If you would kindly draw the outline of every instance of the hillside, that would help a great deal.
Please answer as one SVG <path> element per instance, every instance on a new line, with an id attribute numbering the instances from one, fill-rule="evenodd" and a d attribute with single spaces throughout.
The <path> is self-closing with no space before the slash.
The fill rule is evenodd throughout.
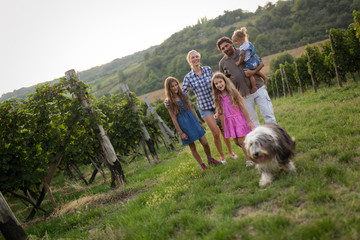
<path id="1" fill-rule="evenodd" d="M 162 89 L 156 90 L 152 92 L 146 94 L 146 95 L 150 102 L 154 103 L 155 102 L 158 100 L 164 99 L 165 95 L 165 92 L 163 88 Z M 262 72 L 265 74 L 269 74 L 271 73 L 270 68 L 270 61 L 280 53 L 276 53 L 262 58 L 263 61 L 265 66 L 263 67 Z M 290 53 L 295 59 L 305 52 L 305 49 L 306 45 L 300 47 L 288 50 L 286 52 Z M 323 43 L 328 40 L 324 40 L 322 41 L 320 41 L 309 45 L 315 45 Z M 141 94 L 140 99 L 143 99 L 142 95 Z"/>
<path id="2" fill-rule="evenodd" d="M 248 29 L 249 39 L 254 45 L 258 55 L 263 57 L 297 48 L 302 46 L 324 40 L 328 37 L 328 30 L 332 28 L 346 28 L 353 20 L 352 11 L 360 8 L 360 1 L 350 0 L 292 0 L 290 1 L 279 1 L 275 4 L 269 3 L 257 9 L 254 14 L 240 9 L 232 11 L 226 11 L 221 15 L 213 19 L 201 18 L 196 25 L 186 27 L 182 30 L 175 33 L 159 45 L 90 69 L 79 73 L 81 80 L 92 86 L 91 93 L 96 97 L 120 93 L 119 82 L 124 81 L 128 84 L 130 90 L 139 95 L 163 88 L 163 79 L 170 75 L 181 79 L 190 70 L 185 58 L 187 52 L 192 49 L 198 50 L 202 55 L 202 63 L 216 69 L 222 55 L 216 47 L 216 40 L 223 36 L 231 37 L 234 30 L 244 26 Z M 0 101 L 13 97 L 23 98 L 34 90 L 34 86 L 2 95 Z"/>

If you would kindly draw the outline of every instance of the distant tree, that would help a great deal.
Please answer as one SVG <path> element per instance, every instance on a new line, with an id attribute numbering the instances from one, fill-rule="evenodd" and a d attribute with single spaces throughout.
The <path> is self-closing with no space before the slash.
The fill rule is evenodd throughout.
<path id="1" fill-rule="evenodd" d="M 260 33 L 260 32 L 256 27 L 250 25 L 246 26 L 247 28 L 247 32 L 249 39 L 249 41 L 255 41 L 257 37 Z"/>
<path id="2" fill-rule="evenodd" d="M 124 82 L 126 79 L 126 77 L 123 71 L 122 70 L 118 70 L 117 73 L 118 78 L 119 82 Z"/>
<path id="3" fill-rule="evenodd" d="M 269 49 L 271 48 L 272 42 L 267 35 L 263 34 L 259 34 L 256 39 L 254 45 L 256 49 L 257 54 L 261 56 L 264 56 L 270 53 Z"/>
<path id="4" fill-rule="evenodd" d="M 276 7 L 272 9 L 271 10 L 270 12 L 273 17 L 280 18 L 284 17 L 292 13 L 291 9 L 293 4 L 289 1 L 278 1 L 275 5 Z"/>
<path id="5" fill-rule="evenodd" d="M 287 62 L 291 64 L 294 62 L 294 59 L 290 53 L 286 52 L 282 53 L 283 54 L 278 55 L 270 61 L 270 69 L 273 73 L 274 72 L 278 69 L 279 69 L 280 64 L 285 64 Z"/>
<path id="6" fill-rule="evenodd" d="M 144 60 L 145 62 L 149 60 L 150 56 L 150 54 L 148 51 L 144 56 Z"/>
<path id="7" fill-rule="evenodd" d="M 266 14 L 262 14 L 260 18 L 256 21 L 256 25 L 260 31 L 261 32 L 266 32 L 269 27 L 269 23 L 271 23 L 273 19 L 272 20 L 272 16 L 268 13 L 264 13 Z"/>
<path id="8" fill-rule="evenodd" d="M 351 9 L 355 9 L 360 10 L 360 0 L 353 0 L 351 6 L 350 7 Z M 355 10 L 353 10 L 353 12 L 358 12 Z"/>
<path id="9" fill-rule="evenodd" d="M 354 10 L 353 13 L 354 19 L 353 28 L 355 32 L 356 38 L 358 38 L 360 42 L 360 11 L 358 11 Z M 360 0 L 356 0 L 359 1 L 360 3 Z"/>
<path id="10" fill-rule="evenodd" d="M 296 42 L 303 37 L 304 33 L 304 30 L 302 25 L 298 23 L 294 23 L 291 28 L 290 31 L 290 35 L 289 37 L 291 42 Z"/>

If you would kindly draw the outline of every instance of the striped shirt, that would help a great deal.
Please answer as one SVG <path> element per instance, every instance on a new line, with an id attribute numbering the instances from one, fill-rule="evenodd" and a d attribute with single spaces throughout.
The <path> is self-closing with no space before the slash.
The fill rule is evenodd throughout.
<path id="1" fill-rule="evenodd" d="M 182 86 L 182 90 L 186 93 L 189 89 L 190 88 L 192 89 L 196 96 L 197 102 L 198 105 L 201 110 L 209 110 L 214 109 L 214 102 L 211 89 L 211 79 L 213 74 L 212 69 L 208 66 L 203 66 L 205 67 L 200 67 L 202 73 L 200 78 L 192 69 L 184 78 L 183 84 Z"/>

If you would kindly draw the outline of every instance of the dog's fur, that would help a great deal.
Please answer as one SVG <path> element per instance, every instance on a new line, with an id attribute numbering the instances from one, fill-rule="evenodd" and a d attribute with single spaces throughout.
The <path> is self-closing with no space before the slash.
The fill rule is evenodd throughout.
<path id="1" fill-rule="evenodd" d="M 256 128 L 246 136 L 244 143 L 247 152 L 249 156 L 254 162 L 261 175 L 259 185 L 262 187 L 269 185 L 274 179 L 275 174 L 281 170 L 284 170 L 288 172 L 296 172 L 296 168 L 291 158 L 294 156 L 296 143 L 294 138 L 290 137 L 288 133 L 281 127 L 272 123 L 267 123 Z"/>

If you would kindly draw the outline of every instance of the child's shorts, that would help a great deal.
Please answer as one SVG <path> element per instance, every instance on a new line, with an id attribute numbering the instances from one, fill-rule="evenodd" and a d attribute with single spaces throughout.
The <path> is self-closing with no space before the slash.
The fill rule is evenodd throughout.
<path id="1" fill-rule="evenodd" d="M 253 55 L 255 56 L 252 56 L 249 60 L 245 62 L 245 68 L 252 70 L 256 69 L 260 64 L 260 60 L 257 56 Z"/>

